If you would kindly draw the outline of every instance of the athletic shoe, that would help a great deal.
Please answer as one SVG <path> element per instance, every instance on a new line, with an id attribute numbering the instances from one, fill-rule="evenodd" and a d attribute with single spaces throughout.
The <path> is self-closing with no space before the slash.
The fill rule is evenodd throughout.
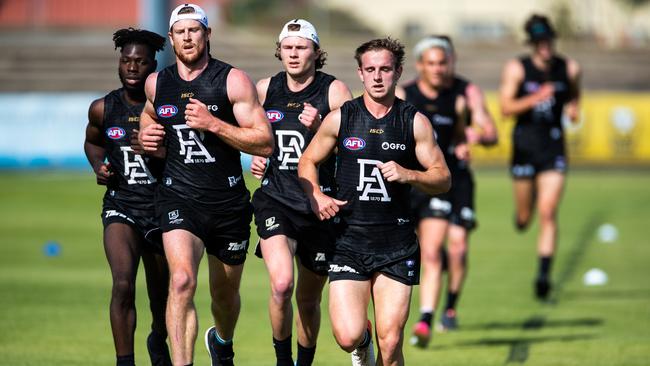
<path id="1" fill-rule="evenodd" d="M 148 336 L 146 343 L 152 366 L 170 366 L 172 365 L 167 344 L 164 339 L 160 343 L 160 339 L 156 339 L 156 337 L 152 331 Z"/>
<path id="2" fill-rule="evenodd" d="M 536 297 L 540 300 L 547 300 L 550 293 L 551 288 L 551 284 L 549 280 L 546 276 L 541 276 L 536 279 L 535 284 L 535 291 Z"/>
<path id="3" fill-rule="evenodd" d="M 411 345 L 422 348 L 426 348 L 431 338 L 431 327 L 427 323 L 423 321 L 419 321 L 414 327 L 413 334 L 410 340 Z"/>
<path id="4" fill-rule="evenodd" d="M 226 366 L 233 365 L 233 359 L 234 355 L 232 352 L 232 343 L 227 347 L 231 347 L 227 351 L 231 355 L 222 356 L 222 358 L 219 357 L 218 352 L 215 345 L 217 338 L 216 330 L 214 326 L 212 326 L 205 332 L 205 336 L 204 338 L 206 347 L 209 353 L 211 361 L 211 366 Z"/>
<path id="5" fill-rule="evenodd" d="M 447 309 L 442 315 L 440 321 L 440 327 L 443 332 L 448 331 L 452 331 L 457 330 L 458 327 L 457 322 L 456 311 L 453 309 Z"/>
<path id="6" fill-rule="evenodd" d="M 365 347 L 360 347 L 354 350 L 351 354 L 352 366 L 375 366 L 375 361 L 374 348 L 372 338 L 372 326 L 370 320 L 368 320 L 367 325 L 366 334 L 369 340 L 369 344 Z"/>

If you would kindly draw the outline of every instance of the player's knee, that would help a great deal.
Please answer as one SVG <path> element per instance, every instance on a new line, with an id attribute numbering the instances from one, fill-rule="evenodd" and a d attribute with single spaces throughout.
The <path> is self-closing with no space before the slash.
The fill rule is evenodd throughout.
<path id="1" fill-rule="evenodd" d="M 378 334 L 377 340 L 383 359 L 393 359 L 396 354 L 398 353 L 401 348 L 401 341 L 402 337 L 399 331 L 392 331 L 382 334 Z"/>
<path id="2" fill-rule="evenodd" d="M 112 293 L 113 298 L 121 302 L 133 302 L 135 297 L 135 282 L 127 278 L 116 278 L 113 280 Z"/>
<path id="3" fill-rule="evenodd" d="M 540 223 L 542 224 L 546 224 L 553 223 L 556 221 L 557 213 L 555 209 L 553 208 L 542 207 L 539 211 L 539 215 Z"/>
<path id="4" fill-rule="evenodd" d="M 271 285 L 272 289 L 272 296 L 275 302 L 283 302 L 289 300 L 290 302 L 293 292 L 294 285 L 291 278 L 284 279 L 274 280 Z"/>
<path id="5" fill-rule="evenodd" d="M 455 260 L 463 260 L 467 253 L 467 242 L 461 238 L 450 240 L 450 244 L 448 248 L 448 253 L 449 257 Z"/>
<path id="6" fill-rule="evenodd" d="M 176 295 L 191 295 L 195 292 L 197 284 L 196 280 L 190 273 L 183 271 L 178 271 L 171 274 L 170 288 L 170 292 Z"/>
<path id="7" fill-rule="evenodd" d="M 421 259 L 423 267 L 437 267 L 441 266 L 442 260 L 441 253 L 439 249 L 433 250 L 427 250 L 421 250 Z"/>
<path id="8" fill-rule="evenodd" d="M 363 333 L 358 337 L 351 336 L 350 334 L 345 334 L 335 331 L 334 333 L 336 341 L 340 348 L 349 353 L 355 350 L 359 344 L 363 341 L 362 336 L 363 338 Z"/>
<path id="9" fill-rule="evenodd" d="M 308 294 L 296 293 L 296 301 L 298 308 L 301 313 L 314 314 L 320 310 L 321 302 L 321 298 L 320 293 L 316 295 L 314 294 Z"/>

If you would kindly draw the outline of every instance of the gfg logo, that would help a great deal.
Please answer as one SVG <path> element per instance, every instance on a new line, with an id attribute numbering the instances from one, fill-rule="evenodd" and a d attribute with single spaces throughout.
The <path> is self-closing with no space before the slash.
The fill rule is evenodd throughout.
<path id="1" fill-rule="evenodd" d="M 347 137 L 343 142 L 344 147 L 350 150 L 356 151 L 357 150 L 361 150 L 366 147 L 366 143 L 363 139 L 355 137 Z"/>
<path id="2" fill-rule="evenodd" d="M 381 146 L 383 150 L 402 150 L 402 151 L 406 150 L 406 145 L 404 144 L 395 143 L 383 142 Z"/>
<path id="3" fill-rule="evenodd" d="M 169 118 L 174 116 L 178 113 L 178 109 L 176 106 L 172 105 L 163 105 L 158 108 L 157 113 L 159 117 L 164 118 Z"/>

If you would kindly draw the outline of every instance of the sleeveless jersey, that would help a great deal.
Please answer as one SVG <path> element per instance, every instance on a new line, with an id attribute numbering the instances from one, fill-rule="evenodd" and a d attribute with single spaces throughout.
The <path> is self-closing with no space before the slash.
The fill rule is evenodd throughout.
<path id="1" fill-rule="evenodd" d="M 453 147 L 451 143 L 458 119 L 456 111 L 456 101 L 458 94 L 454 88 L 448 88 L 441 90 L 436 98 L 432 99 L 425 96 L 418 87 L 415 80 L 404 87 L 406 94 L 406 101 L 414 105 L 420 113 L 424 114 L 432 123 L 435 133 L 436 140 L 448 163 L 454 159 Z"/>
<path id="2" fill-rule="evenodd" d="M 362 96 L 345 103 L 341 109 L 341 122 L 337 141 L 338 161 L 336 179 L 338 187 L 337 199 L 349 201 L 340 211 L 341 218 L 350 225 L 378 225 L 382 224 L 399 225 L 412 224 L 409 200 L 411 185 L 385 181 L 377 164 L 393 161 L 408 169 L 420 169 L 415 153 L 415 143 L 413 133 L 413 121 L 417 111 L 415 107 L 397 98 L 389 113 L 380 119 L 375 119 L 365 106 Z"/>
<path id="3" fill-rule="evenodd" d="M 158 75 L 154 107 L 160 124 L 164 126 L 165 136 L 166 157 L 161 189 L 169 191 L 181 198 L 212 207 L 215 212 L 227 211 L 233 208 L 232 204 L 245 204 L 250 198 L 243 179 L 239 151 L 227 144 L 213 133 L 192 129 L 185 124 L 184 113 L 190 97 L 199 100 L 206 105 L 212 115 L 231 125 L 237 125 L 227 91 L 227 78 L 232 66 L 218 60 L 211 58 L 207 67 L 198 77 L 191 81 L 182 80 L 175 64 L 164 69 Z"/>
<path id="4" fill-rule="evenodd" d="M 549 143 L 558 142 L 563 144 L 562 121 L 563 106 L 570 100 L 570 87 L 565 58 L 554 56 L 551 62 L 550 69 L 546 72 L 538 69 L 533 63 L 531 57 L 524 57 L 520 59 L 525 71 L 524 81 L 520 85 L 517 92 L 517 99 L 536 92 L 545 82 L 553 82 L 555 89 L 553 97 L 546 101 L 538 104 L 530 110 L 517 116 L 515 132 L 515 140 L 523 133 L 536 136 L 536 139 L 528 139 L 520 145 L 529 149 L 537 151 L 543 150 Z"/>
<path id="5" fill-rule="evenodd" d="M 456 75 L 453 80 L 452 85 L 452 89 L 456 95 L 463 96 L 467 101 L 467 96 L 466 92 L 467 88 L 470 83 L 469 81 L 461 77 Z M 470 126 L 472 121 L 471 114 L 471 110 L 468 108 L 466 108 L 465 119 L 465 125 Z"/>
<path id="6" fill-rule="evenodd" d="M 279 202 L 300 212 L 311 213 L 310 204 L 299 183 L 297 173 L 297 167 L 299 159 L 315 134 L 298 121 L 298 117 L 303 110 L 303 103 L 307 102 L 317 109 L 323 120 L 330 111 L 329 100 L 329 87 L 335 79 L 333 76 L 317 71 L 314 80 L 304 89 L 298 92 L 293 92 L 288 88 L 286 72 L 280 72 L 271 78 L 263 107 L 271 124 L 275 139 L 275 149 L 269 161 L 260 189 Z M 325 193 L 331 195 L 335 192 L 334 172 L 336 163 L 335 157 L 333 156 L 319 166 L 319 171 L 321 190 Z"/>
<path id="7" fill-rule="evenodd" d="M 108 162 L 114 175 L 109 181 L 108 185 L 107 196 L 131 204 L 144 205 L 143 210 L 149 206 L 153 207 L 153 198 L 155 187 L 161 168 L 161 161 L 147 156 L 134 154 L 131 148 L 130 137 L 133 130 L 138 128 L 140 115 L 145 103 L 130 105 L 124 97 L 122 88 L 112 91 L 104 97 L 103 132 L 104 145 Z"/>

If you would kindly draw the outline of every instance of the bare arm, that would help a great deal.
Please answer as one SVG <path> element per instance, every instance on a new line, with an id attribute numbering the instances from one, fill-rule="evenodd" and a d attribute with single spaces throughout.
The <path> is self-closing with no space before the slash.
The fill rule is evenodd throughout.
<path id="1" fill-rule="evenodd" d="M 84 146 L 85 154 L 96 176 L 97 184 L 106 185 L 113 174 L 110 170 L 110 166 L 104 163 L 106 152 L 104 145 L 103 134 L 104 99 L 100 98 L 92 102 L 89 108 L 88 115 L 88 123 L 86 127 Z"/>
<path id="2" fill-rule="evenodd" d="M 519 85 L 524 81 L 524 70 L 523 66 L 519 60 L 511 60 L 505 65 L 502 76 L 500 91 L 500 101 L 502 114 L 507 117 L 524 113 L 531 109 L 537 104 L 552 97 L 554 93 L 554 88 L 551 82 L 543 84 L 537 92 L 518 98 L 516 96 Z"/>
<path id="3" fill-rule="evenodd" d="M 471 126 L 466 129 L 466 133 L 468 142 L 473 144 L 477 143 L 484 146 L 492 146 L 498 144 L 498 136 L 495 122 L 492 117 L 487 108 L 485 99 L 481 89 L 476 84 L 470 83 L 467 87 L 466 91 L 467 101 L 467 107 L 471 114 Z M 480 129 L 480 133 L 476 133 L 476 131 L 473 127 L 477 127 Z"/>
<path id="4" fill-rule="evenodd" d="M 191 98 L 185 112 L 188 126 L 195 129 L 209 131 L 217 136 L 229 145 L 238 150 L 254 155 L 267 157 L 272 154 L 274 146 L 273 134 L 265 112 L 259 102 L 257 92 L 250 78 L 243 71 L 233 68 L 227 78 L 227 88 L 229 99 L 233 106 L 233 112 L 238 126 L 232 125 L 214 116 L 207 110 L 207 106 L 198 100 Z"/>
<path id="5" fill-rule="evenodd" d="M 147 99 L 140 117 L 138 139 L 138 141 L 144 153 L 161 158 L 165 156 L 165 148 L 162 146 L 165 134 L 163 126 L 158 123 L 158 118 L 154 106 L 155 97 L 158 73 L 151 73 L 148 77 L 145 83 L 145 92 Z"/>
<path id="6" fill-rule="evenodd" d="M 262 178 L 265 172 L 267 165 L 267 159 L 268 158 L 254 155 L 252 158 L 251 167 L 251 172 L 254 177 L 258 179 Z M 256 88 L 260 105 L 264 104 L 266 97 L 271 78 L 260 79 L 256 85 Z"/>
<path id="7" fill-rule="evenodd" d="M 352 94 L 346 84 L 339 80 L 334 80 L 330 85 L 328 96 L 328 100 L 331 111 L 338 109 L 347 101 L 352 100 Z"/>
<path id="8" fill-rule="evenodd" d="M 318 173 L 318 166 L 330 156 L 335 150 L 341 118 L 340 109 L 336 109 L 327 115 L 316 134 L 309 145 L 300 158 L 298 166 L 298 174 L 301 186 L 310 200 L 313 212 L 322 220 L 331 218 L 339 211 L 339 207 L 347 203 L 331 198 L 320 191 L 320 187 Z"/>
<path id="9" fill-rule="evenodd" d="M 389 182 L 395 181 L 410 184 L 414 187 L 428 194 L 433 195 L 447 192 L 451 186 L 451 181 L 450 174 L 443 155 L 433 137 L 433 129 L 429 120 L 422 113 L 417 113 L 415 117 L 414 123 L 415 151 L 418 162 L 425 168 L 425 171 L 413 170 L 404 168 L 392 161 L 383 164 L 379 166 L 383 176 Z"/>
<path id="10" fill-rule="evenodd" d="M 395 90 L 395 94 L 397 98 L 399 98 L 403 100 L 406 100 L 406 93 L 403 87 L 401 86 L 397 86 Z"/>
<path id="11" fill-rule="evenodd" d="M 570 100 L 565 106 L 565 112 L 571 120 L 573 122 L 577 122 L 579 115 L 579 109 L 581 93 L 580 87 L 581 79 L 581 69 L 579 64 L 575 60 L 569 59 L 567 62 L 567 70 L 570 86 L 569 84 Z"/>

